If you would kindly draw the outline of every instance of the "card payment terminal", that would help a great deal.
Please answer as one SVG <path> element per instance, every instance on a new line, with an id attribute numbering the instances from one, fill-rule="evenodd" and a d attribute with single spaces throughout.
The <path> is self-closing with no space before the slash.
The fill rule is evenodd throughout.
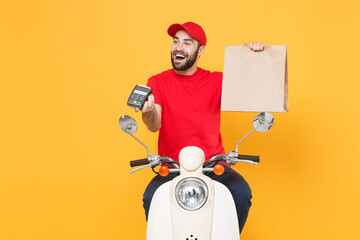
<path id="1" fill-rule="evenodd" d="M 136 85 L 129 97 L 127 103 L 127 105 L 131 107 L 136 108 L 142 109 L 143 106 L 149 95 L 151 94 L 152 90 L 151 88 L 146 86 L 140 85 Z"/>

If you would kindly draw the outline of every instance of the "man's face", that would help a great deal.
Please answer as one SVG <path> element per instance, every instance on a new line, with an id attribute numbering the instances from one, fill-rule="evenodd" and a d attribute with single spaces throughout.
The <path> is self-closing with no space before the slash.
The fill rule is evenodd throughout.
<path id="1" fill-rule="evenodd" d="M 185 30 L 179 30 L 175 35 L 173 41 L 171 52 L 171 59 L 172 65 L 175 70 L 183 71 L 193 66 L 196 61 L 198 58 L 198 54 L 200 46 L 199 42 L 191 37 Z"/>

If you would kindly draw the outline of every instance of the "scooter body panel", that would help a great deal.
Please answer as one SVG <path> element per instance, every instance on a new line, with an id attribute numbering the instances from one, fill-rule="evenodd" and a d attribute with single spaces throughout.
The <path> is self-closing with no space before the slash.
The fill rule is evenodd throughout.
<path id="1" fill-rule="evenodd" d="M 174 195 L 174 186 L 184 178 L 196 176 L 187 175 L 189 176 L 180 176 L 172 181 L 164 184 L 158 188 L 153 197 L 149 212 L 146 240 L 162 240 L 193 239 L 230 240 L 239 240 L 240 236 L 238 227 L 238 223 L 235 205 L 230 191 L 222 184 L 218 182 L 210 180 L 213 187 L 212 202 L 212 208 L 201 208 L 200 210 L 191 212 L 182 209 L 176 202 Z M 205 179 L 209 177 L 203 175 Z"/>
<path id="2" fill-rule="evenodd" d="M 152 199 L 149 211 L 148 221 L 147 225 L 147 229 L 146 240 L 173 240 L 172 222 L 171 218 L 170 195 L 170 188 L 171 182 L 168 182 L 161 185 L 156 191 Z"/>
<path id="3" fill-rule="evenodd" d="M 240 234 L 238 224 L 237 212 L 233 198 L 230 192 L 226 186 L 216 181 L 213 181 L 215 190 L 214 199 L 214 205 L 213 220 L 212 224 L 213 228 L 211 238 L 211 240 L 240 240 Z"/>

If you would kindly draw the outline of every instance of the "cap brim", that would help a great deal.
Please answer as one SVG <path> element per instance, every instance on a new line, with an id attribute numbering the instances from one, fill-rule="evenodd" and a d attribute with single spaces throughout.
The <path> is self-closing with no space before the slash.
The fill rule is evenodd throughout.
<path id="1" fill-rule="evenodd" d="M 169 27 L 167 33 L 168 31 L 168 34 L 172 37 L 174 37 L 177 31 L 181 30 L 185 30 L 185 28 L 180 24 L 176 23 L 174 24 L 173 24 Z"/>

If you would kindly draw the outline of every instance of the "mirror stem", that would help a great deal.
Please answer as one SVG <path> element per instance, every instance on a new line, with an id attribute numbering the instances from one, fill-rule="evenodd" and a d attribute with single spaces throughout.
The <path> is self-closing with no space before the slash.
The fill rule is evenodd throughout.
<path id="1" fill-rule="evenodd" d="M 132 134 L 131 133 L 127 133 L 129 134 L 142 145 L 147 149 L 147 151 L 148 159 L 150 157 L 150 153 L 149 148 L 138 139 Z"/>
<path id="2" fill-rule="evenodd" d="M 251 134 L 251 133 L 255 131 L 256 129 L 255 128 L 253 129 L 241 139 L 237 142 L 235 152 L 238 153 L 238 144 Z"/>

